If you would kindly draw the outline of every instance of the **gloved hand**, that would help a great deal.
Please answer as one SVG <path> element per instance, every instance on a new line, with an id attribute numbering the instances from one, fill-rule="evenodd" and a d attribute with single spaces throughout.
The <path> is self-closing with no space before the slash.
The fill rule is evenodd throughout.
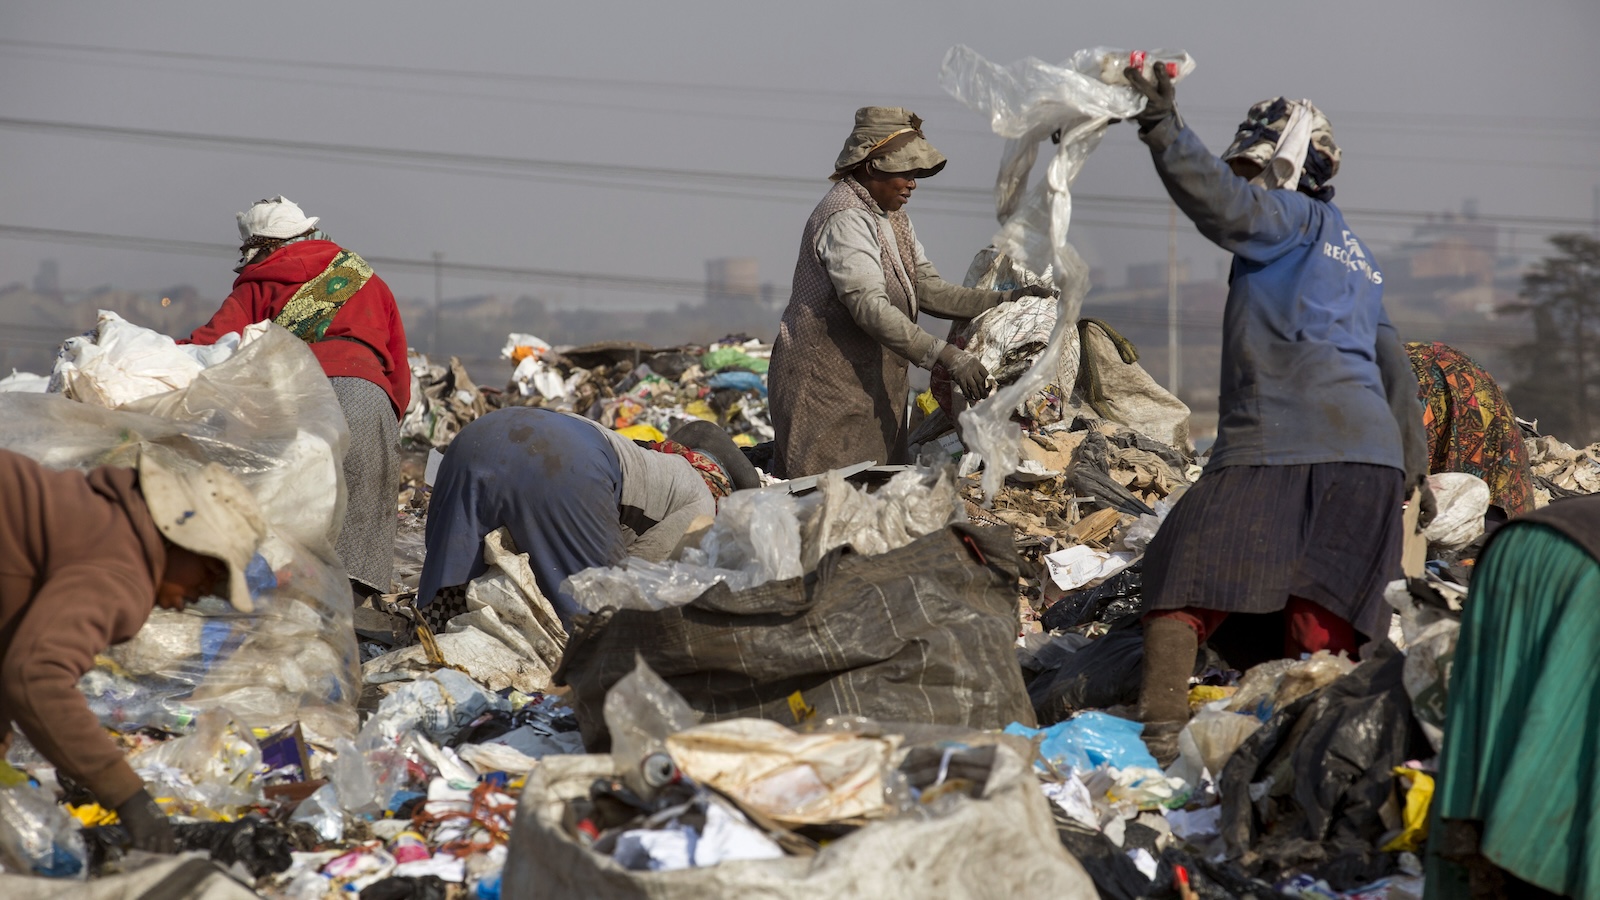
<path id="1" fill-rule="evenodd" d="M 1059 292 L 1051 289 L 1041 284 L 1036 284 L 1012 289 L 1004 292 L 1002 302 L 1012 302 L 1025 297 L 1050 297 L 1059 296 Z"/>
<path id="2" fill-rule="evenodd" d="M 115 809 L 121 823 L 127 830 L 134 848 L 151 852 L 171 854 L 177 852 L 176 838 L 169 820 L 146 790 L 142 789 Z"/>
<path id="3" fill-rule="evenodd" d="M 1426 476 L 1420 482 L 1419 504 L 1417 526 L 1419 531 L 1428 527 L 1434 520 L 1438 514 L 1437 502 Z"/>
<path id="4" fill-rule="evenodd" d="M 952 344 L 948 344 L 939 354 L 938 359 L 950 373 L 952 380 L 960 389 L 969 402 L 976 402 L 988 395 L 989 373 L 976 356 L 961 349 Z"/>
<path id="5" fill-rule="evenodd" d="M 1124 74 L 1130 85 L 1147 99 L 1146 107 L 1135 117 L 1139 124 L 1141 133 L 1148 131 L 1164 119 L 1175 114 L 1175 87 L 1163 63 L 1153 66 L 1154 82 L 1145 76 L 1139 68 L 1131 67 L 1125 69 Z"/>

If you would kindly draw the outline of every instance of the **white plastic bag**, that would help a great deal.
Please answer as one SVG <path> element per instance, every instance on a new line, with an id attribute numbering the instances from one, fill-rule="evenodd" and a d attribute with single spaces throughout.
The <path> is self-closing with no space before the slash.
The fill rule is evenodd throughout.
<path id="1" fill-rule="evenodd" d="M 947 53 L 941 71 L 941 83 L 948 93 L 969 107 L 988 114 L 993 132 L 1008 139 L 996 183 L 996 210 L 1002 226 L 992 246 L 1033 272 L 1053 265 L 1060 296 L 1055 327 L 1048 346 L 1025 376 L 959 416 L 968 449 L 982 457 L 985 468 L 981 483 L 988 504 L 1020 461 L 1020 430 L 1010 419 L 1010 411 L 1053 378 L 1063 352 L 1074 335 L 1080 304 L 1088 289 L 1087 267 L 1067 240 L 1072 210 L 1070 188 L 1088 155 L 1095 149 L 1112 119 L 1132 117 L 1144 107 L 1144 98 L 1128 85 L 1111 85 L 1100 79 L 1109 57 L 1126 52 L 1103 47 L 1080 51 L 1064 66 L 1053 66 L 1029 57 L 1004 68 L 989 62 L 967 47 L 957 45 Z M 1059 144 L 1045 178 L 1023 202 L 1022 197 L 1041 142 L 1055 138 Z M 1157 59 L 1180 58 L 1179 78 L 1193 70 L 1193 60 L 1166 50 L 1148 54 Z"/>
<path id="2" fill-rule="evenodd" d="M 225 334 L 213 345 L 178 345 L 172 337 L 125 321 L 115 312 L 100 309 L 95 328 L 86 334 L 68 339 L 63 343 L 50 382 L 50 388 L 83 402 L 114 409 L 143 398 L 188 387 L 202 370 L 227 360 L 243 344 L 240 333 Z M 263 329 L 248 330 L 243 341 L 260 334 Z"/>
<path id="3" fill-rule="evenodd" d="M 1450 549 L 1463 547 L 1482 535 L 1484 530 L 1484 518 L 1491 500 L 1491 493 L 1487 484 L 1479 477 L 1467 473 L 1446 472 L 1427 476 L 1437 504 L 1437 515 L 1423 532 L 1429 542 Z"/>
<path id="4" fill-rule="evenodd" d="M 260 588 L 254 614 L 239 614 L 224 600 L 209 598 L 180 613 L 156 609 L 134 640 L 111 650 L 111 657 L 135 661 L 144 674 L 103 678 L 84 684 L 106 690 L 110 703 L 90 702 L 109 719 L 123 704 L 164 706 L 174 713 L 224 706 L 248 726 L 277 729 L 299 720 L 312 740 L 329 741 L 355 733 L 358 672 L 348 578 L 332 547 L 346 507 L 341 463 L 349 436 L 343 412 L 320 364 L 304 343 L 279 326 L 263 323 L 249 327 L 239 350 L 224 362 L 200 369 L 186 388 L 132 400 L 115 410 L 73 401 L 59 394 L 0 393 L 0 445 L 58 469 L 134 464 L 142 443 L 183 469 L 215 461 L 230 470 L 254 494 L 270 532 L 260 551 L 265 565 L 252 571 L 253 586 Z"/>

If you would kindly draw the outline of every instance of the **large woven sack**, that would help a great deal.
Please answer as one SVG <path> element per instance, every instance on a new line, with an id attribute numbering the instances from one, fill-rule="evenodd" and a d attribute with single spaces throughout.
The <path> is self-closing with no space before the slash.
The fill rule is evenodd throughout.
<path id="1" fill-rule="evenodd" d="M 579 619 L 554 679 L 569 686 L 586 745 L 594 752 L 610 747 L 602 711 L 607 691 L 634 667 L 636 653 L 708 721 L 755 716 L 794 725 L 800 716 L 860 715 L 888 722 L 915 722 L 997 730 L 1014 721 L 1035 722 L 1013 646 L 1018 627 L 1018 579 L 1021 568 L 1009 528 L 981 528 L 962 523 L 931 533 L 900 549 L 876 556 L 843 555 L 818 567 L 823 574 L 774 582 L 736 593 L 720 583 L 685 606 L 656 611 L 608 609 Z"/>
<path id="2" fill-rule="evenodd" d="M 501 888 L 505 900 L 581 897 L 593 900 L 690 900 L 719 897 L 758 897 L 772 900 L 936 898 L 962 900 L 1050 897 L 1056 900 L 1092 900 L 1098 895 L 1089 875 L 1058 841 L 1048 802 L 1022 756 L 1001 745 L 980 798 L 965 798 L 929 817 L 906 815 L 876 822 L 828 843 L 815 856 L 729 862 L 708 867 L 661 871 L 632 871 L 576 842 L 561 826 L 565 802 L 588 794 L 595 779 L 618 777 L 610 755 L 549 756 L 531 772 L 521 795 Z"/>

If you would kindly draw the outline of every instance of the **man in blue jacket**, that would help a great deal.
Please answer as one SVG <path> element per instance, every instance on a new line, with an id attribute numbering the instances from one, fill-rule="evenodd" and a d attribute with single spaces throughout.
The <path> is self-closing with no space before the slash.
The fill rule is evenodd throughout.
<path id="1" fill-rule="evenodd" d="M 1283 633 L 1282 648 L 1259 638 L 1229 658 L 1237 666 L 1324 649 L 1354 655 L 1360 643 L 1386 635 L 1391 611 L 1382 598 L 1384 585 L 1399 574 L 1406 490 L 1426 477 L 1426 449 L 1415 376 L 1382 303 L 1383 272 L 1331 202 L 1340 155 L 1327 120 L 1310 102 L 1277 98 L 1254 105 L 1222 159 L 1211 154 L 1177 114 L 1169 74 L 1157 65 L 1154 83 L 1132 68 L 1126 77 L 1149 101 L 1137 120 L 1159 176 L 1173 200 L 1207 238 L 1234 255 L 1223 325 L 1218 431 L 1204 474 L 1177 504 L 1148 548 L 1145 565 L 1145 651 L 1141 708 L 1147 745 L 1164 765 L 1176 756 L 1177 737 L 1188 717 L 1187 690 L 1198 647 L 1231 615 L 1252 614 Z"/>

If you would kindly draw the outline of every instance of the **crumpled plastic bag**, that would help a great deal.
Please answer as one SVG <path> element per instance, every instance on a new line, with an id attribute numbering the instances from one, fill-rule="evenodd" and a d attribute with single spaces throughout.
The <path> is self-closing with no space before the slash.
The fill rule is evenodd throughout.
<path id="1" fill-rule="evenodd" d="M 1069 591 L 1096 584 L 1124 570 L 1136 560 L 1135 554 L 1126 552 L 1113 553 L 1078 544 L 1054 552 L 1044 557 L 1052 581 L 1060 590 Z"/>
<path id="2" fill-rule="evenodd" d="M 1191 784 L 1200 784 L 1204 774 L 1208 772 L 1214 777 L 1219 776 L 1227 761 L 1242 743 L 1261 726 L 1262 721 L 1254 716 L 1208 707 L 1200 711 L 1188 722 L 1179 736 L 1178 743 L 1182 772 L 1174 771 Z"/>
<path id="3" fill-rule="evenodd" d="M 1304 660 L 1286 659 L 1275 660 L 1257 665 L 1246 672 L 1225 710 L 1229 712 L 1248 714 L 1265 721 L 1300 698 L 1315 691 L 1352 671 L 1356 664 L 1347 658 L 1321 650 Z"/>
<path id="4" fill-rule="evenodd" d="M 0 860 L 7 869 L 47 877 L 84 879 L 87 874 L 87 851 L 76 821 L 55 803 L 53 796 L 40 787 L 23 784 L 0 789 Z"/>
<path id="5" fill-rule="evenodd" d="M 341 460 L 349 439 L 345 417 L 321 365 L 306 344 L 279 326 L 263 322 L 245 328 L 238 349 L 220 363 L 199 369 L 185 388 L 131 399 L 116 410 L 70 400 L 59 394 L 0 393 L 0 445 L 56 469 L 135 464 L 138 452 L 156 453 L 179 471 L 216 461 L 238 477 L 254 496 L 270 529 L 257 565 L 246 574 L 256 595 L 255 613 L 240 614 L 222 599 L 207 598 L 180 613 L 156 609 L 137 637 L 106 655 L 131 661 L 144 672 L 127 679 L 137 688 L 134 705 L 192 709 L 225 707 L 251 727 L 279 728 L 300 720 L 311 738 L 325 741 L 354 734 L 358 659 L 351 619 L 349 582 L 333 548 L 346 506 Z"/>
<path id="6" fill-rule="evenodd" d="M 1480 477 L 1466 473 L 1447 472 L 1428 475 L 1428 482 L 1437 504 L 1437 515 L 1422 533 L 1428 541 L 1448 549 L 1458 549 L 1477 539 L 1484 531 L 1484 518 L 1491 500 L 1491 493 L 1487 484 Z"/>
<path id="7" fill-rule="evenodd" d="M 49 390 L 89 404 L 115 409 L 143 398 L 188 387 L 203 369 L 225 361 L 260 331 L 224 334 L 214 345 L 179 345 L 172 337 L 125 321 L 114 311 L 99 310 L 96 327 L 84 335 L 67 339 L 61 347 L 49 384 Z"/>
<path id="8" fill-rule="evenodd" d="M 941 71 L 941 86 L 961 103 L 988 115 L 993 132 L 1008 139 L 996 183 L 996 212 L 1003 225 L 991 245 L 1030 271 L 1041 272 L 1052 265 L 1059 293 L 1057 319 L 1047 347 L 1024 376 L 960 415 L 964 443 L 986 464 L 981 484 L 988 505 L 1020 461 L 1020 430 L 1010 419 L 1011 411 L 1056 376 L 1060 357 L 1074 336 L 1082 299 L 1088 289 L 1087 267 L 1067 239 L 1072 209 L 1070 187 L 1112 120 L 1130 118 L 1144 107 L 1144 98 L 1127 85 L 1106 83 L 1108 61 L 1125 52 L 1102 47 L 1079 51 L 1065 66 L 1052 66 L 1031 57 L 1001 68 L 965 46 L 959 45 L 947 52 Z M 1058 148 L 1044 179 L 1024 201 L 1023 195 L 1040 143 L 1054 139 Z M 1186 55 L 1157 50 L 1149 55 L 1156 59 L 1179 58 L 1178 77 L 1191 73 L 1194 62 Z"/>
<path id="9" fill-rule="evenodd" d="M 792 826 L 833 823 L 886 817 L 893 811 L 884 793 L 884 772 L 900 743 L 900 735 L 873 737 L 844 733 L 798 733 L 780 724 L 760 719 L 734 719 L 687 728 L 666 738 L 666 747 L 674 762 L 691 779 L 710 786 L 778 822 Z"/>
<path id="10" fill-rule="evenodd" d="M 648 757 L 663 750 L 668 737 L 692 726 L 700 719 L 684 698 L 663 681 L 637 654 L 635 669 L 616 683 L 605 697 L 604 716 L 612 741 L 612 755 L 625 781 L 637 792 L 646 795 L 649 787 L 644 781 L 641 766 Z"/>
<path id="11" fill-rule="evenodd" d="M 1028 738 L 1042 736 L 1039 751 L 1041 759 L 1058 770 L 1072 769 L 1083 773 L 1104 765 L 1119 769 L 1136 768 L 1159 769 L 1159 765 L 1141 739 L 1143 724 L 1098 711 L 1089 711 L 1042 729 L 1035 729 L 1016 723 L 1006 726 L 1005 733 Z"/>
<path id="12" fill-rule="evenodd" d="M 875 556 L 909 545 L 918 538 L 966 518 L 952 466 L 935 469 L 916 469 L 900 472 L 874 494 L 846 483 L 836 470 L 824 474 L 818 482 L 819 505 L 811 510 L 800 528 L 802 565 L 805 571 L 812 571 L 823 556 L 837 547 L 848 546 L 860 555 Z"/>
<path id="13" fill-rule="evenodd" d="M 688 604 L 720 582 L 735 593 L 813 571 L 821 558 L 836 547 L 849 546 L 859 555 L 874 556 L 893 551 L 965 517 L 951 467 L 902 471 L 874 494 L 846 483 L 836 471 L 822 475 L 816 495 L 798 500 L 782 491 L 737 492 L 723 502 L 716 521 L 697 548 L 685 548 L 681 560 L 659 563 L 632 557 L 615 567 L 595 567 L 569 576 L 563 586 L 581 607 L 593 613 L 608 608 L 655 611 Z"/>

